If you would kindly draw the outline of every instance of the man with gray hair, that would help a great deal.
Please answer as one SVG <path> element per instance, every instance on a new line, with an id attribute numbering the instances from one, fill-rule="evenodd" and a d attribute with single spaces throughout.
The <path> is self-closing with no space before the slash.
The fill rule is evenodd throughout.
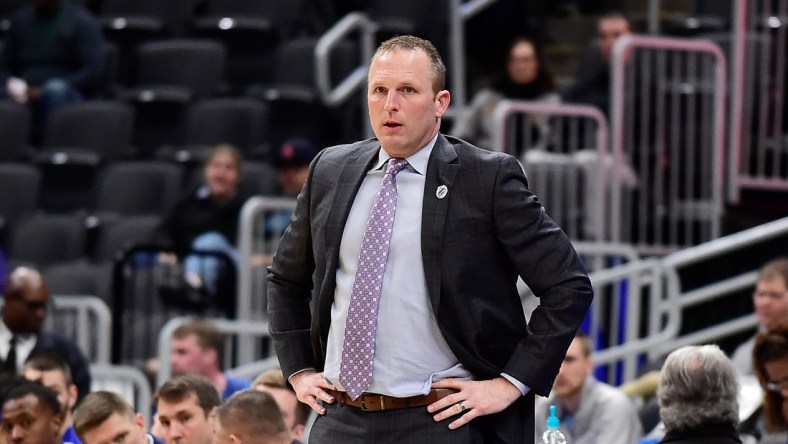
<path id="1" fill-rule="evenodd" d="M 661 442 L 677 444 L 682 443 L 693 444 L 714 443 L 718 444 L 741 443 L 736 427 L 739 421 L 738 414 L 738 385 L 736 369 L 725 354 L 716 345 L 688 346 L 676 350 L 669 355 L 663 367 L 657 393 L 660 409 L 660 416 L 667 432 Z"/>

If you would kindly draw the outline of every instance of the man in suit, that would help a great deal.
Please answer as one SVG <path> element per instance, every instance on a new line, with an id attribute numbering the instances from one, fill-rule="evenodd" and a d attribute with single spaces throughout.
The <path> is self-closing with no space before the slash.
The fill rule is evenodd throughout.
<path id="1" fill-rule="evenodd" d="M 84 444 L 100 444 L 121 442 L 127 444 L 164 444 L 163 440 L 146 433 L 146 427 L 142 415 L 136 413 L 131 405 L 126 400 L 116 393 L 105 391 L 99 391 L 91 394 L 79 405 L 75 412 L 74 419 L 74 428 L 77 434 Z"/>
<path id="2" fill-rule="evenodd" d="M 486 151 L 438 133 L 451 97 L 445 89 L 445 67 L 432 43 L 409 35 L 384 41 L 373 56 L 368 75 L 368 108 L 375 139 L 324 149 L 311 164 L 308 180 L 297 200 L 297 206 L 269 270 L 268 302 L 270 328 L 282 369 L 300 399 L 320 414 L 310 433 L 310 442 L 330 443 L 397 442 L 465 443 L 532 442 L 534 433 L 534 394 L 547 395 L 568 347 L 593 297 L 587 274 L 567 237 L 551 219 L 528 189 L 521 165 L 510 155 Z M 515 284 L 519 274 L 541 301 L 527 325 Z"/>
<path id="3" fill-rule="evenodd" d="M 26 267 L 18 267 L 12 271 L 6 284 L 0 327 L 0 355 L 2 362 L 0 373 L 13 374 L 20 374 L 24 363 L 28 357 L 47 352 L 54 353 L 69 365 L 74 384 L 78 387 L 79 401 L 90 392 L 91 379 L 88 361 L 75 343 L 67 338 L 41 328 L 44 320 L 49 302 L 49 290 L 39 271 Z"/>

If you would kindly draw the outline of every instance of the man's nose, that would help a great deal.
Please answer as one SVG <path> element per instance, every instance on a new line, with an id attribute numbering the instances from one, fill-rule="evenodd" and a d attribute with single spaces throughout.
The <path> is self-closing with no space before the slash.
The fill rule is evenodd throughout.
<path id="1" fill-rule="evenodd" d="M 386 101 L 383 108 L 387 111 L 394 111 L 398 110 L 398 98 L 395 91 L 389 91 L 386 98 Z"/>

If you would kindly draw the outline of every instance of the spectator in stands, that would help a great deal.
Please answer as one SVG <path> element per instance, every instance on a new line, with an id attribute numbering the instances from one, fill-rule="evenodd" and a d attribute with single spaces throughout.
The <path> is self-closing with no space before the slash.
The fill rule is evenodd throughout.
<path id="1" fill-rule="evenodd" d="M 592 374 L 594 366 L 591 355 L 592 345 L 590 338 L 584 333 L 579 331 L 572 342 L 554 383 L 550 397 L 538 400 L 536 404 L 536 436 L 540 437 L 545 430 L 550 405 L 556 405 L 556 413 L 561 420 L 561 428 L 570 442 L 577 444 L 584 443 L 630 444 L 636 442 L 642 435 L 642 428 L 634 404 L 623 392 L 596 379 Z"/>
<path id="2" fill-rule="evenodd" d="M 306 429 L 306 424 L 312 411 L 309 406 L 299 401 L 295 393 L 286 383 L 282 371 L 277 368 L 263 372 L 253 381 L 252 385 L 254 389 L 268 393 L 275 399 L 282 413 L 282 416 L 294 439 L 303 441 Z"/>
<path id="3" fill-rule="evenodd" d="M 755 290 L 752 297 L 754 309 L 759 321 L 759 329 L 762 333 L 780 322 L 788 321 L 788 258 L 779 258 L 769 262 L 760 269 Z M 757 335 L 742 344 L 735 350 L 732 360 L 737 370 L 740 375 L 753 375 L 753 348 Z"/>
<path id="4" fill-rule="evenodd" d="M 240 185 L 243 159 L 240 151 L 231 145 L 223 144 L 212 149 L 207 158 L 204 171 L 204 183 L 193 189 L 175 205 L 166 217 L 156 233 L 155 242 L 165 248 L 172 248 L 180 252 L 197 251 L 224 252 L 237 266 L 238 262 L 238 254 L 235 246 L 239 217 L 242 206 L 252 194 Z M 183 262 L 185 283 L 192 289 L 216 295 L 220 264 L 216 258 L 196 255 L 188 255 Z M 160 258 L 164 263 L 175 263 L 175 256 L 167 255 Z M 228 298 L 232 295 L 220 295 Z"/>
<path id="5" fill-rule="evenodd" d="M 98 22 L 88 10 L 67 0 L 33 0 L 33 5 L 16 13 L 11 19 L 0 61 L 0 81 L 3 86 L 1 95 L 20 103 L 32 103 L 37 123 L 41 123 L 52 108 L 64 103 L 80 101 L 98 93 L 104 69 L 104 44 Z"/>
<path id="6" fill-rule="evenodd" d="M 278 181 L 284 197 L 294 198 L 298 196 L 308 176 L 309 165 L 320 150 L 308 139 L 300 137 L 294 137 L 284 141 L 275 154 L 274 163 L 278 169 Z M 266 219 L 266 235 L 270 237 L 275 236 L 279 238 L 288 225 L 292 211 L 276 212 Z"/>
<path id="7" fill-rule="evenodd" d="M 40 353 L 30 357 L 24 365 L 23 374 L 26 379 L 37 382 L 54 391 L 62 408 L 62 416 L 63 420 L 60 433 L 62 444 L 82 444 L 72 427 L 73 419 L 73 409 L 76 403 L 78 392 L 77 387 L 73 384 L 68 364 L 52 353 Z"/>
<path id="8" fill-rule="evenodd" d="M 294 440 L 286 425 L 276 400 L 268 393 L 253 390 L 249 390 L 232 395 L 217 411 L 216 418 L 216 426 L 214 430 L 214 444 L 294 444 L 300 442 Z"/>
<path id="9" fill-rule="evenodd" d="M 582 103 L 592 105 L 601 109 L 605 114 L 609 114 L 609 101 L 611 82 L 610 70 L 613 44 L 621 36 L 631 34 L 631 27 L 627 18 L 620 13 L 611 13 L 603 16 L 599 19 L 597 27 L 598 37 L 586 49 L 580 61 L 579 68 L 575 83 L 570 87 L 564 96 L 565 101 L 575 103 Z"/>
<path id="10" fill-rule="evenodd" d="M 195 374 L 205 377 L 211 382 L 222 399 L 226 399 L 236 392 L 250 387 L 252 382 L 244 378 L 230 376 L 222 371 L 222 362 L 224 355 L 224 336 L 211 321 L 201 320 L 195 320 L 174 329 L 171 350 L 171 358 L 172 374 L 177 375 Z"/>
<path id="11" fill-rule="evenodd" d="M 220 399 L 214 387 L 208 379 L 197 375 L 184 375 L 173 378 L 160 387 L 156 395 L 156 403 L 159 426 L 162 436 L 168 444 L 212 444 L 214 421 L 217 408 L 220 404 Z"/>
<path id="12" fill-rule="evenodd" d="M 495 130 L 494 110 L 502 99 L 537 101 L 556 103 L 560 101 L 560 97 L 554 90 L 554 80 L 544 61 L 541 48 L 532 38 L 520 36 L 513 41 L 507 54 L 505 74 L 489 88 L 483 89 L 475 94 L 468 108 L 459 118 L 452 129 L 452 135 L 468 141 L 484 149 L 492 149 Z M 540 132 L 535 148 L 543 145 L 546 141 L 548 127 L 541 122 L 535 130 Z"/>
<path id="13" fill-rule="evenodd" d="M 60 430 L 62 422 L 62 410 L 56 394 L 52 390 L 34 382 L 27 382 L 10 389 L 6 395 L 2 405 L 2 422 L 0 426 L 0 443 L 7 444 L 60 444 Z"/>
<path id="14" fill-rule="evenodd" d="M 118 394 L 106 391 L 97 391 L 86 397 L 76 410 L 74 416 L 74 429 L 84 444 L 113 444 L 117 443 L 130 444 L 165 444 L 162 440 L 145 432 L 146 428 L 142 415 L 136 413 L 131 405 Z"/>
<path id="15" fill-rule="evenodd" d="M 758 334 L 754 343 L 753 356 L 754 372 L 765 391 L 762 414 L 766 431 L 770 435 L 761 442 L 777 442 L 784 443 L 788 441 L 788 322 L 782 322 L 774 325 L 767 331 Z"/>
<path id="16" fill-rule="evenodd" d="M 34 356 L 42 352 L 51 352 L 63 359 L 68 365 L 80 399 L 89 393 L 91 380 L 88 361 L 73 341 L 56 333 L 41 329 L 45 317 L 49 301 L 49 290 L 39 271 L 26 267 L 18 267 L 12 271 L 5 288 L 5 304 L 2 310 L 2 322 L 0 322 L 0 354 L 3 358 L 0 373 L 20 374 L 24 363 L 29 356 Z"/>
<path id="17" fill-rule="evenodd" d="M 715 345 L 686 346 L 672 352 L 667 358 L 662 370 L 657 394 L 660 407 L 660 416 L 665 427 L 666 433 L 661 442 L 694 444 L 711 443 L 742 443 L 735 428 L 739 422 L 738 411 L 738 385 L 736 371 L 727 356 Z"/>

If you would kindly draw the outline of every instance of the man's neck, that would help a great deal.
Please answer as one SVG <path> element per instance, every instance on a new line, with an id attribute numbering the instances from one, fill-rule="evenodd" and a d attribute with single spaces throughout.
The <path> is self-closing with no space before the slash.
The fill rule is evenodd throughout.
<path id="1" fill-rule="evenodd" d="M 226 375 L 220 370 L 210 375 L 206 375 L 212 382 L 216 388 L 219 393 L 220 397 L 223 395 L 225 390 L 227 386 L 227 380 Z"/>
<path id="2" fill-rule="evenodd" d="M 560 397 L 560 403 L 564 410 L 571 414 L 574 414 L 578 411 L 581 399 L 582 390 L 575 394 L 567 396 Z"/>

